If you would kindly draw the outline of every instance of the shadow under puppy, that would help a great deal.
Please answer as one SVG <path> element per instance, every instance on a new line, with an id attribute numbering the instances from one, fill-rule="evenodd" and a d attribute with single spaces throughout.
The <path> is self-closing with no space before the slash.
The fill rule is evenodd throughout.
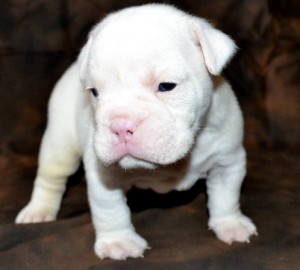
<path id="1" fill-rule="evenodd" d="M 230 86 L 219 74 L 236 50 L 234 42 L 226 35 L 213 27 L 203 19 L 191 16 L 168 5 L 153 4 L 124 9 L 108 16 L 92 30 L 77 60 L 65 73 L 56 85 L 49 103 L 48 124 L 41 144 L 38 169 L 31 200 L 17 217 L 16 223 L 45 222 L 55 220 L 65 190 L 67 178 L 76 171 L 82 157 L 87 180 L 89 204 L 96 233 L 95 252 L 100 258 L 125 259 L 129 257 L 141 257 L 148 246 L 147 242 L 137 234 L 132 223 L 124 192 L 132 187 L 149 188 L 161 193 L 173 190 L 185 190 L 191 188 L 200 177 L 207 177 L 209 225 L 219 239 L 229 244 L 235 241 L 248 242 L 250 236 L 256 234 L 255 225 L 241 211 L 239 205 L 240 188 L 246 172 L 245 151 L 242 144 L 243 134 L 243 121 L 240 109 Z"/>

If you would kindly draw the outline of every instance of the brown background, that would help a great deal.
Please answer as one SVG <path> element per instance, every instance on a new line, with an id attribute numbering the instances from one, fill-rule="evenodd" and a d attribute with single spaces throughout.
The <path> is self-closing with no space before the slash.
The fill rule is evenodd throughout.
<path id="1" fill-rule="evenodd" d="M 299 197 L 300 155 L 300 2 L 296 0 L 194 0 L 168 1 L 193 14 L 204 17 L 235 39 L 240 50 L 224 73 L 232 84 L 241 104 L 245 118 L 245 145 L 248 151 L 248 173 L 243 190 L 241 201 L 244 212 L 252 218 L 258 227 L 259 236 L 252 239 L 251 244 L 235 244 L 228 246 L 217 240 L 207 228 L 207 215 L 205 205 L 205 186 L 203 180 L 188 193 L 173 193 L 163 196 L 156 195 L 151 192 L 134 190 L 128 195 L 133 214 L 133 221 L 137 229 L 150 243 L 152 250 L 146 252 L 144 259 L 115 262 L 108 260 L 101 261 L 95 257 L 92 250 L 94 233 L 86 200 L 86 189 L 82 170 L 70 179 L 68 192 L 65 197 L 58 221 L 52 223 L 20 226 L 13 225 L 16 214 L 29 199 L 36 168 L 37 154 L 46 119 L 46 104 L 54 83 L 76 56 L 91 26 L 109 12 L 127 6 L 141 4 L 148 1 L 85 0 L 9 0 L 0 2 L 0 197 L 0 269 L 179 269 L 300 269 L 300 201 Z"/>

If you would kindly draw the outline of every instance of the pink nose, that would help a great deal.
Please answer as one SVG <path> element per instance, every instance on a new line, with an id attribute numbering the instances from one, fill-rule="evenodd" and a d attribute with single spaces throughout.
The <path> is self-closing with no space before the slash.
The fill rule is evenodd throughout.
<path id="1" fill-rule="evenodd" d="M 120 142 L 127 142 L 132 139 L 133 134 L 136 129 L 136 123 L 133 121 L 129 119 L 123 118 L 116 118 L 118 119 L 114 119 L 110 127 L 111 131 L 115 134 Z"/>

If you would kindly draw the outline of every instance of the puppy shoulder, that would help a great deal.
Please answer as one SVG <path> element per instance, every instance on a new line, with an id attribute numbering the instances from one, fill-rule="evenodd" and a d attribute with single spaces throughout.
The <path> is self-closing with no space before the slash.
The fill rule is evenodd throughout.
<path id="1" fill-rule="evenodd" d="M 55 85 L 49 101 L 48 108 L 48 125 L 53 126 L 61 126 L 65 130 L 73 130 L 75 121 L 76 113 L 78 107 L 81 94 L 79 93 L 83 92 L 79 77 L 78 66 L 76 62 L 69 67 Z"/>
<path id="2" fill-rule="evenodd" d="M 77 61 L 68 68 L 57 82 L 54 87 L 53 91 L 50 98 L 50 103 L 64 102 L 66 106 L 67 105 L 71 103 L 69 102 L 73 99 L 72 97 L 77 94 L 82 87 L 79 78 L 79 74 Z"/>
<path id="3" fill-rule="evenodd" d="M 218 77 L 213 78 L 214 88 L 212 103 L 208 114 L 207 121 L 207 128 L 212 136 L 216 138 L 218 142 L 224 146 L 233 147 L 241 145 L 243 137 L 243 118 L 241 110 L 237 99 L 234 93 L 230 84 L 222 77 L 218 76 Z"/>

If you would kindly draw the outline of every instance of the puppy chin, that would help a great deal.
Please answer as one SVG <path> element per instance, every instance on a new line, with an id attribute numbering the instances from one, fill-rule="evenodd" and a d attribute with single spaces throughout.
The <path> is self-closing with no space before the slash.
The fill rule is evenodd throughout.
<path id="1" fill-rule="evenodd" d="M 129 155 L 126 155 L 120 159 L 117 163 L 122 169 L 127 170 L 140 169 L 144 169 L 153 170 L 157 168 L 157 165 L 153 163 L 143 160 L 135 158 Z"/>

